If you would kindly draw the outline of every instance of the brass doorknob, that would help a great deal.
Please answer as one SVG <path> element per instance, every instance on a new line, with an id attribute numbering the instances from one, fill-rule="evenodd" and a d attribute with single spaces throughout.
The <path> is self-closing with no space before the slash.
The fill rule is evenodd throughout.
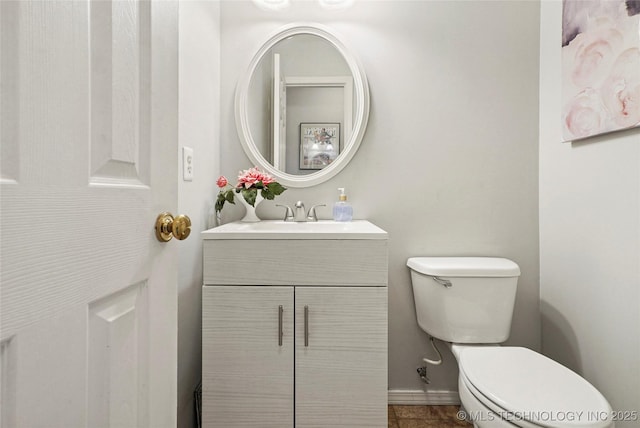
<path id="1" fill-rule="evenodd" d="M 189 236 L 191 229 L 191 221 L 189 217 L 185 215 L 179 215 L 174 218 L 172 214 L 168 212 L 165 212 L 158 215 L 155 227 L 157 239 L 161 242 L 166 242 L 170 240 L 174 237 L 179 240 L 184 240 Z"/>

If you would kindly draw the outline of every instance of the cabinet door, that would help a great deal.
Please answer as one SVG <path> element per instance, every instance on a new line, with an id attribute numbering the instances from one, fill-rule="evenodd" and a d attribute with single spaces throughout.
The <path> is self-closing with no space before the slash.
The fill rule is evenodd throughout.
<path id="1" fill-rule="evenodd" d="M 294 304 L 292 287 L 248 286 L 203 286 L 203 386 L 203 427 L 282 428 L 293 427 L 293 391 L 294 381 L 293 314 Z M 280 344 L 279 329 L 282 324 L 282 344 Z M 281 305 L 282 307 L 282 323 L 279 322 Z"/>
<path id="2" fill-rule="evenodd" d="M 296 428 L 311 427 L 381 427 L 387 427 L 387 287 L 295 287 L 296 313 L 296 408 L 295 412 Z M 305 307 L 308 307 L 306 327 L 308 334 L 305 344 Z"/>

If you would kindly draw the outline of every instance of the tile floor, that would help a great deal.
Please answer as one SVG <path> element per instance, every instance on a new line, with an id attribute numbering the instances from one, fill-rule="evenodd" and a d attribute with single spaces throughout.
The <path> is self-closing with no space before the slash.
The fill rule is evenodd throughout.
<path id="1" fill-rule="evenodd" d="M 449 405 L 437 406 L 419 406 L 397 405 L 388 405 L 388 428 L 459 428 L 457 427 L 470 428 L 472 425 L 460 419 L 456 416 L 460 406 Z"/>

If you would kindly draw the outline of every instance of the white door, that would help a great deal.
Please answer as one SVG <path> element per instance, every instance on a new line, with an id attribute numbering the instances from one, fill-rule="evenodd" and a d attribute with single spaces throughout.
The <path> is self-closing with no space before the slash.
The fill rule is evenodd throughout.
<path id="1" fill-rule="evenodd" d="M 273 54 L 273 86 L 272 90 L 273 110 L 273 121 L 272 125 L 273 133 L 273 166 L 277 169 L 284 171 L 286 168 L 286 85 L 286 79 L 282 72 L 280 61 L 280 54 Z"/>
<path id="2" fill-rule="evenodd" d="M 1 163 L 0 416 L 1 428 L 148 427 L 176 427 L 176 389 L 177 271 L 175 263 L 179 242 L 158 243 L 153 232 L 156 216 L 163 211 L 175 212 L 177 201 L 177 3 L 166 1 L 103 0 L 95 1 L 0 1 Z"/>

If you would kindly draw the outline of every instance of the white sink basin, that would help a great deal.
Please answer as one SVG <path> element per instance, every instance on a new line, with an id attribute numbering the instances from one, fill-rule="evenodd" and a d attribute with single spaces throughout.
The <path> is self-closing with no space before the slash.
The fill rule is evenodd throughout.
<path id="1" fill-rule="evenodd" d="M 366 220 L 356 220 L 349 222 L 341 222 L 322 220 L 315 222 L 287 222 L 279 220 L 267 220 L 253 223 L 233 222 L 202 232 L 203 239 L 339 239 L 343 238 L 354 239 L 386 239 L 388 233 Z"/>

